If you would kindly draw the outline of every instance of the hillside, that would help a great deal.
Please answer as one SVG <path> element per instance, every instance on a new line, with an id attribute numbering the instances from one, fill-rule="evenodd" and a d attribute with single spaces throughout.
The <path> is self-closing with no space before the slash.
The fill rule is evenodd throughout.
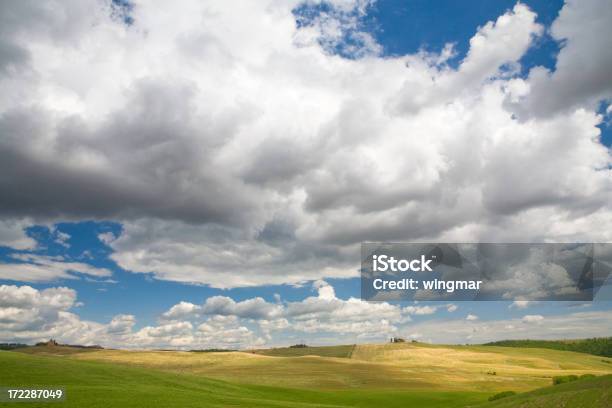
<path id="1" fill-rule="evenodd" d="M 612 359 L 587 354 L 547 349 L 486 346 L 454 346 L 413 343 L 397 343 L 322 347 L 282 348 L 241 352 L 132 351 L 99 349 L 80 349 L 63 346 L 38 346 L 0 352 L 0 383 L 7 385 L 39 384 L 65 386 L 67 399 L 63 406 L 94 406 L 93 401 L 104 402 L 104 407 L 220 406 L 347 407 L 464 407 L 480 405 L 484 407 L 523 407 L 528 395 L 535 395 L 551 407 L 558 401 L 568 401 L 567 407 L 581 407 L 575 404 L 581 397 L 591 402 L 606 401 L 609 376 L 596 378 L 590 387 L 587 380 L 550 387 L 553 376 L 592 374 L 603 376 L 612 373 Z M 522 394 L 487 403 L 489 397 L 502 391 L 514 391 Z"/>
<path id="2" fill-rule="evenodd" d="M 567 351 L 571 351 L 591 354 L 601 356 L 612 357 L 612 337 L 606 337 L 604 338 L 596 338 L 572 340 L 555 340 L 551 341 L 545 340 L 510 340 L 500 341 L 484 344 L 486 345 L 508 347 L 535 348 L 543 348 Z"/>
<path id="3" fill-rule="evenodd" d="M 569 383 L 551 386 L 525 393 L 503 398 L 496 401 L 477 406 L 484 408 L 547 408 L 570 407 L 577 408 L 612 407 L 612 375 L 606 376 L 581 380 Z"/>
<path id="4" fill-rule="evenodd" d="M 22 353 L 40 355 L 45 355 L 64 356 L 82 353 L 86 353 L 101 350 L 99 349 L 79 347 L 75 347 L 60 345 L 38 345 L 32 346 L 22 347 L 14 350 Z"/>
<path id="5" fill-rule="evenodd" d="M 9 387 L 27 384 L 43 384 L 49 387 L 65 387 L 67 399 L 59 405 L 66 408 L 97 407 L 143 408 L 176 406 L 185 407 L 294 407 L 298 408 L 323 407 L 396 407 L 415 406 L 427 408 L 460 407 L 486 401 L 487 394 L 471 392 L 443 392 L 359 389 L 345 390 L 315 390 L 295 389 L 272 386 L 247 385 L 211 379 L 187 373 L 180 374 L 151 368 L 135 367 L 104 362 L 78 360 L 68 356 L 40 355 L 0 351 L 0 383 Z M 46 407 L 50 403 L 28 403 L 27 407 Z M 12 402 L 0 405 L 13 406 Z M 184 353 L 190 355 L 201 355 L 194 353 Z"/>
<path id="6" fill-rule="evenodd" d="M 510 389 L 517 392 L 523 392 L 550 385 L 552 377 L 571 374 L 581 375 L 589 373 L 599 375 L 612 374 L 612 360 L 586 354 L 544 349 L 532 349 L 486 346 L 448 346 L 406 343 L 396 343 L 316 348 L 288 349 L 271 349 L 268 356 L 264 351 L 250 352 L 198 353 L 188 352 L 162 351 L 89 350 L 85 352 L 70 353 L 61 348 L 38 348 L 20 349 L 16 351 L 43 355 L 56 354 L 73 360 L 106 362 L 152 369 L 181 374 L 192 374 L 250 385 L 262 385 L 321 390 L 365 389 L 374 390 L 427 390 L 483 392 L 493 393 Z M 353 350 L 349 358 L 344 354 L 340 357 L 349 347 Z M 292 355 L 298 350 L 309 355 Z"/>

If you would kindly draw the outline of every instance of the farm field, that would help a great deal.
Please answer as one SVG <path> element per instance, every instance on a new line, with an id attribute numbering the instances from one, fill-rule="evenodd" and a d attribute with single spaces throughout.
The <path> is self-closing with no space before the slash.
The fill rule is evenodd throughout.
<path id="1" fill-rule="evenodd" d="M 388 406 L 451 407 L 484 406 L 504 406 L 514 400 L 519 401 L 525 394 L 494 402 L 487 402 L 488 397 L 501 391 L 530 392 L 544 392 L 537 398 L 549 399 L 571 385 L 566 397 L 580 394 L 591 395 L 594 400 L 607 398 L 604 391 L 610 384 L 610 377 L 599 377 L 590 388 L 585 386 L 590 380 L 578 381 L 586 390 L 574 390 L 575 384 L 564 384 L 547 390 L 553 376 L 592 374 L 603 376 L 612 373 L 612 359 L 587 354 L 545 349 L 484 346 L 448 346 L 407 343 L 324 347 L 286 348 L 237 352 L 206 352 L 99 350 L 54 346 L 32 347 L 0 353 L 0 383 L 8 386 L 29 384 L 64 385 L 67 389 L 66 406 L 98 406 L 89 403 L 90 398 L 100 401 L 100 406 L 167 406 L 171 401 L 173 406 Z"/>
<path id="2" fill-rule="evenodd" d="M 44 385 L 48 387 L 66 387 L 66 400 L 51 405 L 65 407 L 125 407 L 129 408 L 170 407 L 362 407 L 378 406 L 393 407 L 417 406 L 422 407 L 461 407 L 486 400 L 486 394 L 470 392 L 395 391 L 366 389 L 323 390 L 303 389 L 240 384 L 212 379 L 188 373 L 181 374 L 157 369 L 94 361 L 87 361 L 55 355 L 40 355 L 3 351 L 0 355 L 0 383 L 6 386 Z M 48 407 L 50 403 L 27 403 L 27 407 Z M 14 403 L 0 403 L 0 406 L 14 406 Z"/>
<path id="3" fill-rule="evenodd" d="M 612 359 L 592 355 L 554 350 L 482 346 L 437 346 L 418 343 L 399 343 L 395 344 L 378 344 L 353 346 L 351 357 L 326 357 L 315 354 L 318 348 L 314 347 L 311 355 L 294 355 L 296 349 L 271 349 L 272 355 L 265 355 L 261 351 L 241 352 L 205 353 L 161 351 L 90 350 L 67 355 L 71 359 L 116 363 L 157 369 L 175 373 L 189 373 L 238 383 L 316 389 L 412 389 L 416 390 L 427 389 L 461 391 L 496 392 L 508 389 L 519 392 L 550 385 L 552 376 L 572 374 L 580 375 L 589 373 L 599 375 L 612 374 Z M 342 349 L 336 348 L 322 348 L 325 355 Z"/>

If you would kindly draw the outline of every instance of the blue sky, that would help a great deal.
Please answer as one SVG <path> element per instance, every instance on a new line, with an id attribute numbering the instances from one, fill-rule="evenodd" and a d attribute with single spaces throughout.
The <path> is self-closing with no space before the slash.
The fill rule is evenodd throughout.
<path id="1" fill-rule="evenodd" d="M 473 0 L 461 3 L 449 0 L 433 2 L 423 0 L 417 1 L 383 0 L 376 3 L 362 19 L 364 26 L 373 33 L 383 48 L 385 55 L 403 55 L 417 52 L 421 49 L 440 51 L 446 43 L 456 43 L 458 54 L 457 58 L 461 59 L 467 52 L 470 38 L 474 35 L 475 29 L 489 21 L 494 20 L 515 5 L 514 1 L 499 1 Z M 547 36 L 537 43 L 522 60 L 526 70 L 535 64 L 542 65 L 550 68 L 554 67 L 554 57 L 558 49 L 554 40 Z M 538 14 L 538 21 L 543 24 L 551 25 L 563 5 L 563 1 L 525 1 L 527 5 Z"/>
<path id="2" fill-rule="evenodd" d="M 113 273 L 112 279 L 83 279 L 84 275 L 75 274 L 75 279 L 61 279 L 43 284 L 29 284 L 39 290 L 60 285 L 75 289 L 82 304 L 77 309 L 80 316 L 84 319 L 98 321 L 109 321 L 117 314 L 128 313 L 138 316 L 138 327 L 155 324 L 160 315 L 181 301 L 199 304 L 209 297 L 217 295 L 228 296 L 237 301 L 242 301 L 259 296 L 270 302 L 275 302 L 274 294 L 279 294 L 283 301 L 295 302 L 317 293 L 308 281 L 298 285 L 276 285 L 228 289 L 217 289 L 204 285 L 191 285 L 155 279 L 152 274 L 137 274 L 121 269 L 110 257 L 112 250 L 97 237 L 100 233 L 110 232 L 121 235 L 121 224 L 114 222 L 85 221 L 76 223 L 57 223 L 52 230 L 45 226 L 33 226 L 28 229 L 28 234 L 38 242 L 37 250 L 25 252 L 51 256 L 60 256 L 66 259 L 87 263 L 96 267 L 110 269 Z M 463 318 L 469 314 L 477 315 L 480 319 L 521 318 L 526 314 L 525 309 L 512 307 L 512 302 L 488 301 L 484 302 L 455 302 L 458 307 L 457 315 L 450 313 L 435 318 Z M 529 312 L 544 315 L 556 315 L 587 308 L 591 311 L 606 311 L 612 309 L 609 301 L 600 301 L 591 303 L 546 301 L 532 304 Z M 328 283 L 334 287 L 337 297 L 343 299 L 360 296 L 360 278 L 346 279 L 328 279 Z M 1 260 L 8 262 L 15 262 L 10 257 L 15 251 L 3 246 L 0 250 Z M 57 243 L 58 232 L 70 235 L 67 240 Z M 413 317 L 415 322 L 431 319 L 429 315 Z M 421 302 L 421 305 L 445 305 L 445 302 Z M 1 280 L 0 284 L 14 285 L 15 281 Z"/>
<path id="3" fill-rule="evenodd" d="M 609 241 L 612 128 L 611 92 L 602 85 L 607 58 L 600 43 L 587 50 L 595 31 L 572 32 L 574 2 L 565 8 L 567 18 L 559 19 L 564 1 L 417 1 L 379 0 L 375 2 L 308 2 L 289 10 L 279 7 L 228 10 L 215 2 L 208 11 L 186 0 L 182 10 L 155 11 L 137 2 L 115 1 L 105 15 L 92 15 L 85 9 L 49 10 L 48 26 L 30 25 L 25 39 L 9 38 L 18 51 L 0 62 L 0 77 L 23 102 L 0 101 L 0 131 L 7 135 L 0 151 L 10 173 L 0 181 L 0 245 L 0 285 L 32 286 L 51 312 L 41 314 L 44 323 L 33 336 L 20 321 L 0 332 L 8 340 L 31 341 L 72 327 L 66 341 L 89 342 L 99 339 L 115 346 L 122 338 L 144 347 L 240 347 L 285 344 L 300 338 L 315 344 L 383 340 L 392 334 L 439 342 L 477 342 L 527 333 L 537 337 L 569 336 L 602 335 L 612 316 L 611 302 L 577 303 L 439 302 L 377 306 L 359 304 L 358 245 L 360 241 Z M 590 52 L 594 63 L 566 68 L 581 85 L 580 91 L 562 89 L 567 82 L 556 64 Z M 188 332 L 207 323 L 233 342 Z M 30 264 L 49 269 L 48 278 L 20 278 Z M 58 286 L 75 290 L 59 294 L 68 306 L 58 306 L 51 300 Z M 31 22 L 31 10 L 14 10 L 24 14 L 11 25 Z M 168 312 L 182 301 L 184 310 L 175 320 Z M 577 36 L 561 40 L 550 30 L 555 22 L 559 33 Z M 436 333 L 435 322 L 449 326 L 448 332 Z M 454 55 L 442 58 L 446 45 L 453 45 Z M 589 0 L 589 13 L 599 8 L 598 0 Z M 39 84 L 28 79 L 28 68 L 38 76 Z M 481 36 L 482 44 L 469 46 L 474 36 Z M 240 304 L 258 309 L 252 317 Z M 165 24 L 165 18 L 181 20 L 182 24 Z M 260 15 L 247 21 L 248 12 Z"/>
<path id="4" fill-rule="evenodd" d="M 359 16 L 360 25 L 359 29 L 371 33 L 382 48 L 383 56 L 398 56 L 416 53 L 421 50 L 440 52 L 448 42 L 455 45 L 456 55 L 450 62 L 454 67 L 465 57 L 469 47 L 469 40 L 474 35 L 475 29 L 489 21 L 493 21 L 516 4 L 516 1 L 507 0 L 499 1 L 471 0 L 467 2 L 459 2 L 448 0 L 434 2 L 423 0 L 414 1 L 394 0 L 382 0 L 375 3 L 364 16 Z M 562 44 L 556 40 L 546 31 L 529 49 L 521 59 L 521 76 L 527 76 L 530 69 L 536 66 L 543 66 L 550 70 L 555 70 L 556 57 Z M 564 4 L 562 0 L 547 1 L 543 0 L 522 1 L 537 14 L 537 21 L 548 28 L 557 17 Z M 307 22 L 319 13 L 331 9 L 327 3 L 317 5 L 303 6 L 296 9 L 296 16 L 304 18 Z M 609 120 L 600 125 L 602 143 L 612 147 L 612 131 Z M 599 113 L 605 115 L 608 103 L 602 102 Z M 335 51 L 346 57 L 340 44 Z"/>

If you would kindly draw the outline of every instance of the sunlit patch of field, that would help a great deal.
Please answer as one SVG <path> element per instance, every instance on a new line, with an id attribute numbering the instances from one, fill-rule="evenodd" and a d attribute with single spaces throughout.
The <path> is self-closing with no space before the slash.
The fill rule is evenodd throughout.
<path id="1" fill-rule="evenodd" d="M 90 353 L 76 354 L 70 357 L 83 360 L 109 362 L 153 368 L 178 373 L 197 374 L 211 378 L 235 381 L 242 383 L 305 388 L 330 389 L 357 388 L 395 389 L 421 389 L 438 388 L 436 384 L 412 378 L 410 373 L 392 365 L 332 357 L 309 356 L 291 357 L 274 357 L 248 352 L 196 353 L 186 352 L 102 350 Z"/>
<path id="2" fill-rule="evenodd" d="M 600 375 L 612 373 L 612 364 L 604 362 L 605 358 L 585 354 L 554 350 L 483 346 L 436 346 L 417 343 L 399 343 L 329 347 L 318 351 L 313 347 L 302 349 L 272 349 L 268 351 L 199 353 L 174 351 L 146 351 L 98 350 L 65 355 L 72 359 L 107 362 L 150 368 L 176 373 L 193 374 L 245 384 L 273 385 L 282 387 L 337 390 L 343 389 L 418 390 L 432 390 L 494 392 L 504 390 L 525 391 L 549 385 L 553 376 L 590 373 Z M 328 357 L 324 355 L 347 355 L 347 347 L 351 348 L 350 357 Z M 307 355 L 291 355 L 298 350 Z"/>
<path id="3" fill-rule="evenodd" d="M 603 375 L 612 373 L 612 367 L 602 357 L 585 354 L 545 349 L 513 348 L 482 346 L 446 346 L 409 343 L 397 343 L 382 345 L 358 345 L 353 352 L 352 359 L 358 360 L 383 362 L 395 365 L 414 372 L 417 379 L 454 383 L 461 387 L 464 383 L 468 388 L 475 385 L 480 389 L 492 390 L 502 388 L 520 391 L 548 385 L 553 376 L 572 374 L 580 375 L 588 373 Z"/>

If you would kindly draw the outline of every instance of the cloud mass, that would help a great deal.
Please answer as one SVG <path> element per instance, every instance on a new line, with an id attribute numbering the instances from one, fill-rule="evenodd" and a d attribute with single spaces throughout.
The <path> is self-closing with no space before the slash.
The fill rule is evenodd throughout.
<path id="1" fill-rule="evenodd" d="M 77 291 L 64 287 L 55 287 L 39 290 L 28 286 L 0 285 L 0 341 L 33 343 L 53 338 L 62 343 L 124 348 L 203 349 L 213 348 L 242 349 L 289 345 L 306 341 L 310 344 L 341 344 L 385 342 L 391 337 L 401 337 L 439 343 L 478 343 L 506 339 L 557 339 L 608 335 L 612 317 L 608 310 L 575 311 L 557 315 L 523 314 L 498 319 L 482 318 L 472 313 L 452 319 L 458 308 L 452 304 L 416 304 L 404 307 L 384 302 L 370 303 L 355 298 L 341 299 L 336 296 L 333 287 L 324 281 L 319 281 L 312 286 L 317 293 L 300 301 L 270 303 L 259 297 L 236 301 L 230 297 L 220 296 L 206 298 L 199 304 L 181 301 L 159 316 L 156 324 L 140 324 L 135 316 L 130 314 L 118 314 L 99 322 L 82 319 L 78 313 Z M 427 319 L 418 318 L 427 314 Z"/>
<path id="2" fill-rule="evenodd" d="M 155 4 L 135 0 L 128 21 L 107 1 L 55 1 L 50 8 L 35 0 L 0 4 L 0 245 L 24 250 L 36 245 L 22 230 L 26 225 L 90 219 L 119 221 L 123 226 L 120 236 L 101 236 L 119 267 L 135 273 L 153 273 L 155 278 L 224 288 L 294 283 L 356 276 L 360 241 L 611 241 L 612 178 L 610 149 L 601 143 L 599 126 L 606 118 L 597 105 L 611 98 L 612 53 L 605 42 L 610 36 L 610 5 L 604 0 L 568 1 L 550 28 L 542 27 L 533 11 L 521 2 L 475 30 L 466 53 L 455 67 L 447 62 L 453 45 L 436 52 L 386 57 L 374 38 L 358 24 L 373 1 L 333 1 L 329 11 L 304 24 L 299 15 L 301 2 L 184 1 Z M 562 44 L 554 72 L 537 66 L 521 77 L 521 60 L 546 29 Z M 43 282 L 69 275 L 68 266 L 45 261 L 51 272 L 45 274 L 33 267 L 1 265 L 0 273 L 11 278 L 19 267 L 24 281 Z M 276 320 L 275 309 L 248 304 L 256 317 L 235 312 L 243 306 L 218 298 L 198 312 Z M 186 328 L 174 326 L 146 332 L 153 337 Z M 72 265 L 76 272 L 102 277 L 105 272 Z M 330 307 L 315 299 L 311 307 Z M 187 313 L 185 304 L 171 313 Z M 242 336 L 238 325 L 231 337 Z"/>

